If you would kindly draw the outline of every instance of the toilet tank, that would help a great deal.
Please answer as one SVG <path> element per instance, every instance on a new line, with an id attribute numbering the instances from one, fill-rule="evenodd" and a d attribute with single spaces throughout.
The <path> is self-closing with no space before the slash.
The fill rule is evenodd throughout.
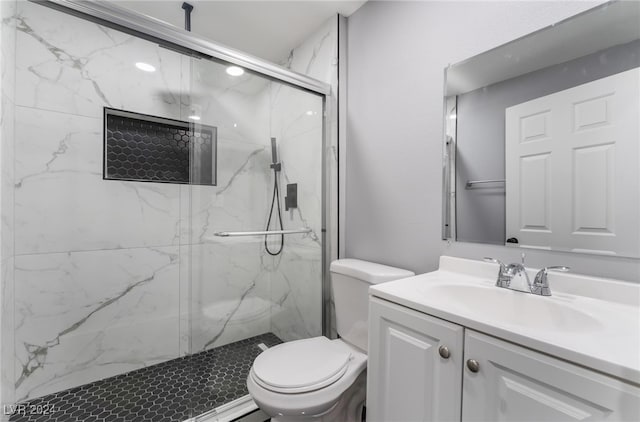
<path id="1" fill-rule="evenodd" d="M 332 262 L 330 268 L 333 293 L 335 306 L 337 331 L 342 339 L 366 352 L 368 337 L 368 290 L 371 285 L 413 276 L 413 272 L 406 270 L 375 263 L 354 259 L 341 259 Z"/>

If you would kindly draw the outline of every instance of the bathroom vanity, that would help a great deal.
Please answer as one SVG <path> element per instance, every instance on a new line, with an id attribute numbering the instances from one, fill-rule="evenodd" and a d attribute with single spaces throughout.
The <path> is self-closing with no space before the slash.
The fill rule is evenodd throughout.
<path id="1" fill-rule="evenodd" d="M 549 273 L 549 283 L 552 295 L 547 297 L 495 287 L 498 265 L 478 261 L 442 256 L 438 271 L 375 286 L 370 289 L 369 348 L 367 421 L 471 421 L 524 420 L 547 421 L 572 420 L 640 420 L 640 285 L 567 273 Z"/>

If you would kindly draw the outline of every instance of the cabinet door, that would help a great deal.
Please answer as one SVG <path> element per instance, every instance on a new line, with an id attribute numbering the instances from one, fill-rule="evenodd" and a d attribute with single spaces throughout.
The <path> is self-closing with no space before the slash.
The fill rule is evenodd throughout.
<path id="1" fill-rule="evenodd" d="M 460 409 L 463 348 L 463 327 L 372 297 L 370 301 L 367 398 L 367 422 L 398 422 L 447 421 L 460 420 Z M 439 346 L 446 346 L 450 354 L 448 358 L 440 357 Z"/>
<path id="2" fill-rule="evenodd" d="M 462 421 L 555 421 L 640 421 L 640 388 L 558 359 L 466 329 L 465 334 L 465 355 L 462 416 Z M 472 372 L 466 364 L 470 358 L 479 362 L 478 372 Z"/>

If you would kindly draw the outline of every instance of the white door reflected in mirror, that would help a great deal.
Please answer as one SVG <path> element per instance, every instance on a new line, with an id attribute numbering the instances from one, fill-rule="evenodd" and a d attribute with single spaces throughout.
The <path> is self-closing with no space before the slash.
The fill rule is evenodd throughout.
<path id="1" fill-rule="evenodd" d="M 445 71 L 443 170 L 443 239 L 456 241 L 623 257 L 640 258 L 640 25 L 640 2 L 616 1 L 597 6 L 583 13 L 447 67 Z"/>
<path id="2" fill-rule="evenodd" d="M 506 208 L 506 236 L 517 238 L 520 246 L 549 249 L 553 248 L 581 252 L 629 256 L 640 256 L 639 218 L 640 212 L 640 127 L 637 120 L 640 115 L 640 69 L 636 68 L 507 108 L 505 114 Z"/>

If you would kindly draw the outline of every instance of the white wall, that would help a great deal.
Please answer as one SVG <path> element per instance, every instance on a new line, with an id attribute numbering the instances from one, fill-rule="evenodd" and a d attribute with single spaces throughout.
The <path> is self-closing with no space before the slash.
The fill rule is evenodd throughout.
<path id="1" fill-rule="evenodd" d="M 442 254 L 474 258 L 490 255 L 509 261 L 519 260 L 519 252 L 505 247 L 459 243 L 449 246 L 441 240 L 443 73 L 446 66 L 497 46 L 590 8 L 598 3 L 577 1 L 554 2 L 390 2 L 375 1 L 367 3 L 348 19 L 348 80 L 346 194 L 346 256 L 376 261 L 423 272 L 436 269 L 438 257 Z M 577 272 L 636 281 L 640 280 L 640 264 L 639 260 L 574 255 L 556 252 L 529 251 L 527 265 L 534 267 L 561 263 L 573 266 Z"/>

